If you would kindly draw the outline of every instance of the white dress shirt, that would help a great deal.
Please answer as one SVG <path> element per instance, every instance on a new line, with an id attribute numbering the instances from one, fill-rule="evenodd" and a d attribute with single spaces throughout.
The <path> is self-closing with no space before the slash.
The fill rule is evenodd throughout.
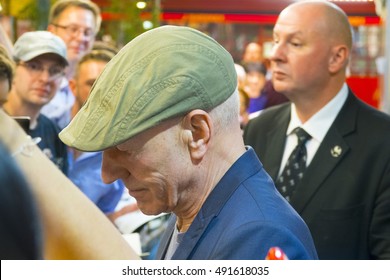
<path id="1" fill-rule="evenodd" d="M 348 95 L 348 87 L 344 82 L 344 85 L 335 97 L 324 106 L 321 110 L 316 113 L 307 121 L 303 125 L 298 117 L 295 105 L 291 103 L 291 116 L 289 125 L 286 134 L 286 142 L 280 170 L 278 176 L 281 174 L 288 159 L 298 142 L 297 137 L 293 132 L 294 128 L 300 127 L 310 134 L 312 138 L 306 142 L 307 156 L 306 166 L 308 166 L 328 131 L 345 102 Z"/>

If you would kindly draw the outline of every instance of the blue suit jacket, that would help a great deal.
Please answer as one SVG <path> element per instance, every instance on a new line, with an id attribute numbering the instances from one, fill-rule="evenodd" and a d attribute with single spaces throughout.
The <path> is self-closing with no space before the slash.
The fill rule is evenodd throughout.
<path id="1" fill-rule="evenodd" d="M 290 259 L 316 259 L 317 257 L 312 238 L 306 225 L 292 207 L 280 196 L 271 179 L 263 168 L 253 149 L 249 148 L 247 152 L 237 160 L 215 187 L 198 213 L 173 256 L 172 259 L 265 259 L 269 249 L 274 246 L 280 247 Z M 162 238 L 156 259 L 163 259 L 175 226 L 176 217 L 172 215 L 171 220 L 165 233 Z"/>

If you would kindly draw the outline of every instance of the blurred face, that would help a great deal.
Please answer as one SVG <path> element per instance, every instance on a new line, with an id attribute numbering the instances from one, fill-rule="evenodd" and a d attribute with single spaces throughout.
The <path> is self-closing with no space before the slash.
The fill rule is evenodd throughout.
<path id="1" fill-rule="evenodd" d="M 67 47 L 67 54 L 69 62 L 78 62 L 93 46 L 96 30 L 94 14 L 90 11 L 79 7 L 70 7 L 65 9 L 56 21 L 49 25 L 49 30 L 63 39 Z"/>
<path id="2" fill-rule="evenodd" d="M 193 199 L 193 195 L 187 189 L 189 177 L 185 173 L 187 160 L 184 155 L 187 154 L 183 144 L 182 146 L 178 140 L 180 139 L 178 126 L 173 126 L 168 121 L 139 134 L 127 141 L 117 146 L 105 150 L 103 154 L 102 177 L 105 183 L 113 182 L 117 179 L 122 179 L 128 190 L 130 195 L 134 197 L 137 201 L 138 206 L 143 213 L 155 215 L 164 212 L 170 212 L 178 209 L 181 200 Z"/>
<path id="3" fill-rule="evenodd" d="M 265 77 L 262 73 L 254 72 L 249 72 L 251 73 L 247 73 L 245 83 L 245 90 L 250 98 L 255 98 L 259 97 L 264 86 L 266 81 Z"/>
<path id="4" fill-rule="evenodd" d="M 48 103 L 54 96 L 58 89 L 64 75 L 64 67 L 57 56 L 53 54 L 44 54 L 26 62 L 21 61 L 17 65 L 13 82 L 12 89 L 23 103 L 32 105 L 37 107 L 41 107 Z"/>
<path id="5" fill-rule="evenodd" d="M 246 47 L 243 59 L 244 62 L 261 62 L 262 60 L 262 49 L 260 45 L 256 43 L 251 43 Z"/>
<path id="6" fill-rule="evenodd" d="M 275 90 L 283 93 L 290 98 L 297 94 L 303 95 L 306 92 L 314 92 L 318 89 L 323 88 L 329 76 L 328 69 L 328 63 L 331 49 L 326 30 L 326 23 L 323 22 L 321 12 L 311 7 L 304 9 L 301 7 L 295 7 L 282 11 L 274 28 L 273 36 L 274 44 L 271 55 L 272 79 Z"/>
<path id="7" fill-rule="evenodd" d="M 91 87 L 100 74 L 103 70 L 106 64 L 106 62 L 94 60 L 88 60 L 80 65 L 77 76 L 72 80 L 70 82 L 72 86 L 72 90 L 80 107 L 85 103 L 89 95 Z"/>
<path id="8" fill-rule="evenodd" d="M 6 102 L 8 94 L 10 89 L 9 86 L 9 82 L 7 78 L 0 78 L 0 108 Z"/>

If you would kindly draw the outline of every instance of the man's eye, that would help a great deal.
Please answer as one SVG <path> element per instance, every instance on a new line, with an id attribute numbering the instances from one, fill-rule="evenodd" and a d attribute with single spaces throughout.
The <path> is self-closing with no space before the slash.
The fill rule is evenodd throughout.
<path id="1" fill-rule="evenodd" d="M 296 42 L 291 42 L 291 46 L 292 45 L 295 47 L 299 47 L 303 44 Z"/>
<path id="2" fill-rule="evenodd" d="M 62 72 L 62 68 L 51 68 L 49 71 L 52 76 L 55 75 L 57 75 L 61 73 Z"/>
<path id="3" fill-rule="evenodd" d="M 93 34 L 93 30 L 91 29 L 85 29 L 84 34 L 86 36 L 92 36 Z"/>
<path id="4" fill-rule="evenodd" d="M 30 68 L 32 70 L 38 70 L 42 69 L 41 65 L 40 65 L 37 63 L 32 62 L 28 64 L 27 63 L 28 68 Z"/>
<path id="5" fill-rule="evenodd" d="M 79 29 L 77 26 L 69 26 L 69 30 L 73 33 L 77 33 Z"/>

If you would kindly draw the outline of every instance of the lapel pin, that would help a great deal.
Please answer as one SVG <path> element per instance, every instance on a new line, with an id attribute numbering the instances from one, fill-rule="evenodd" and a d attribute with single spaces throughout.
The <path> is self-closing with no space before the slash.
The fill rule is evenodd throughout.
<path id="1" fill-rule="evenodd" d="M 338 157 L 340 156 L 342 152 L 342 148 L 339 146 L 337 145 L 333 147 L 330 151 L 331 155 L 334 157 Z"/>

